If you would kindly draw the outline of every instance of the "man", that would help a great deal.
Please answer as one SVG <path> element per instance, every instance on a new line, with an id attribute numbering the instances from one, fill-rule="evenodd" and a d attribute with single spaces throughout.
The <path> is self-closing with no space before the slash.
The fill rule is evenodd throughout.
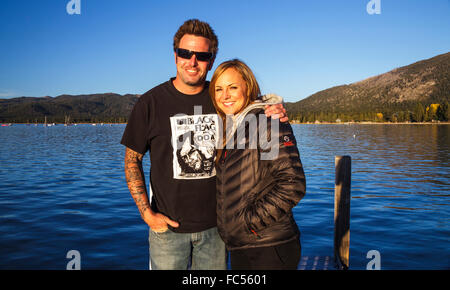
<path id="1" fill-rule="evenodd" d="M 207 73 L 212 68 L 218 49 L 218 39 L 208 23 L 193 19 L 185 22 L 174 36 L 174 53 L 177 70 L 176 77 L 152 89 L 141 96 L 134 107 L 121 141 L 126 146 L 125 159 L 125 171 L 128 187 L 144 221 L 149 226 L 150 262 L 150 269 L 187 269 L 190 263 L 192 269 L 226 269 L 226 254 L 225 245 L 218 234 L 216 226 L 216 186 L 215 171 L 213 166 L 215 137 L 215 127 L 217 123 L 217 115 L 208 93 Z M 151 203 L 149 202 L 142 165 L 143 155 L 150 150 L 151 169 L 150 174 L 150 189 L 153 194 Z M 267 110 L 266 114 L 279 114 L 286 119 L 284 108 L 272 107 Z"/>

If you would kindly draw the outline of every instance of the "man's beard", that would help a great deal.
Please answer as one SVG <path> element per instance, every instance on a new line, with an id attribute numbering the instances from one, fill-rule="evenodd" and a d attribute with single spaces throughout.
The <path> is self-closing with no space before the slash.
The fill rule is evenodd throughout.
<path id="1" fill-rule="evenodd" d="M 181 78 L 184 84 L 195 87 L 202 85 L 203 85 L 206 79 L 206 76 L 204 76 L 195 81 L 193 80 L 189 80 L 185 79 L 183 75 L 181 75 Z"/>

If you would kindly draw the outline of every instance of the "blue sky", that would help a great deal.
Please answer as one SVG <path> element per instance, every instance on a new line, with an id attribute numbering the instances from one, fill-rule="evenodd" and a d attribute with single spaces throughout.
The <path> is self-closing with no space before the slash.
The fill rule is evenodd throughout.
<path id="1" fill-rule="evenodd" d="M 67 0 L 1 0 L 0 5 L 0 98 L 24 96 L 39 97 L 49 95 L 103 93 L 107 92 L 141 94 L 176 74 L 172 46 L 172 38 L 178 27 L 187 19 L 196 18 L 209 22 L 219 37 L 219 52 L 213 70 L 223 61 L 233 58 L 240 58 L 252 68 L 262 88 L 262 93 L 278 93 L 287 101 L 298 101 L 316 92 L 333 86 L 355 82 L 417 61 L 450 51 L 450 0 L 421 1 L 417 0 L 380 0 L 381 14 L 370 15 L 365 8 L 370 0 L 324 0 L 320 1 L 306 0 L 279 1 L 253 0 L 226 1 L 210 0 L 159 1 L 153 0 L 81 0 L 81 15 L 69 15 L 66 10 Z"/>

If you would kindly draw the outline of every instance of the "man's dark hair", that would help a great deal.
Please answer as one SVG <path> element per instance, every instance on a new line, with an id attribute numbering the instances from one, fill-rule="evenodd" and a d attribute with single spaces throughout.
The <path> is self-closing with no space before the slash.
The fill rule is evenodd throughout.
<path id="1" fill-rule="evenodd" d="M 210 40 L 210 53 L 211 51 L 215 57 L 218 51 L 218 39 L 214 31 L 208 23 L 201 21 L 197 19 L 191 19 L 184 22 L 182 26 L 181 25 L 174 37 L 173 43 L 173 47 L 174 51 L 179 48 L 179 44 L 182 37 L 186 34 L 190 34 L 192 35 L 204 37 Z"/>

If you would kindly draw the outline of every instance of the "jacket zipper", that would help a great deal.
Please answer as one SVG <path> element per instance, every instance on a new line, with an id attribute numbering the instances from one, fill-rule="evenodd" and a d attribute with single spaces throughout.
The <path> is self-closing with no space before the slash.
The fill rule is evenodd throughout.
<path id="1" fill-rule="evenodd" d="M 257 239 L 261 239 L 260 235 L 252 229 L 249 230 L 255 235 Z"/>
<path id="2" fill-rule="evenodd" d="M 221 208 L 223 220 L 224 225 L 226 225 L 227 221 L 226 223 L 225 206 L 225 197 L 224 184 L 225 184 L 224 180 L 225 174 L 224 175 L 225 169 L 225 159 L 227 151 L 225 149 L 223 157 L 221 155 L 221 159 L 223 160 L 220 161 L 222 169 L 222 182 L 221 186 L 222 198 L 222 210 Z M 225 229 L 224 234 L 226 235 L 225 240 L 228 240 L 228 235 Z"/>
<path id="3" fill-rule="evenodd" d="M 221 159 L 222 166 L 224 164 L 227 153 L 226 149 L 224 152 L 223 158 L 221 158 L 222 160 Z"/>

